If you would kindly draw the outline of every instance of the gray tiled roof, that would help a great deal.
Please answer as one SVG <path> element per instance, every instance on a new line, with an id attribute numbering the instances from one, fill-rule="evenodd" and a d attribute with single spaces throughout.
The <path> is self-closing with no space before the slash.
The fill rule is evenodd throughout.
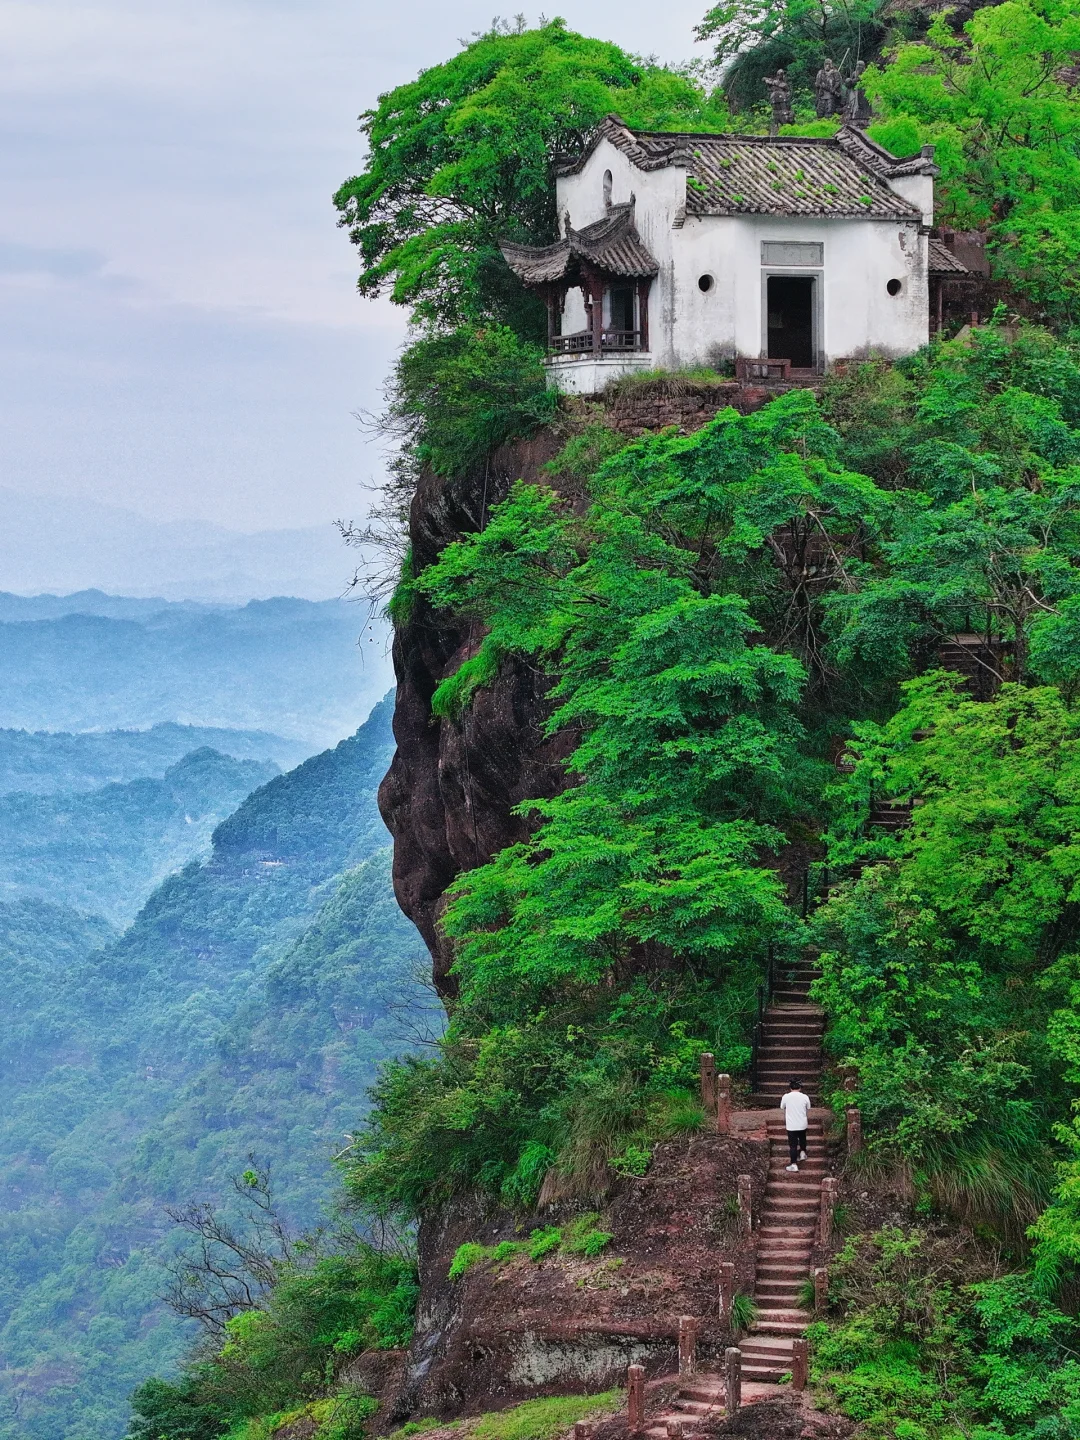
<path id="1" fill-rule="evenodd" d="M 500 247 L 508 264 L 525 283 L 536 285 L 561 280 L 582 261 L 607 275 L 631 278 L 649 278 L 658 272 L 658 264 L 639 237 L 634 220 L 634 205 L 632 201 L 613 207 L 604 218 L 577 231 L 570 229 L 566 237 L 550 246 L 534 247 L 508 242 L 502 243 Z"/>
<path id="2" fill-rule="evenodd" d="M 897 160 L 858 131 L 846 129 L 830 139 L 672 133 L 630 131 L 617 117 L 609 116 L 599 126 L 593 142 L 607 137 L 642 171 L 678 166 L 687 169 L 686 213 L 691 216 L 763 213 L 778 215 L 864 216 L 873 219 L 908 220 L 922 217 L 919 209 L 890 188 L 886 177 L 937 172 L 928 153 Z M 579 172 L 589 154 L 558 166 L 558 174 Z"/>
<path id="3" fill-rule="evenodd" d="M 938 239 L 931 237 L 929 241 L 929 274 L 962 274 L 967 275 L 971 273 L 967 266 L 958 258 Z"/>

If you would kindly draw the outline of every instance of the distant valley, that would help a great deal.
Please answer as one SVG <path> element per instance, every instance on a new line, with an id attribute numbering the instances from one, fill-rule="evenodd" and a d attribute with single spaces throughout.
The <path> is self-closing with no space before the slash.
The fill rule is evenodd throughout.
<path id="1" fill-rule="evenodd" d="M 27 597 L 0 594 L 0 618 L 0 637 L 0 727 L 34 730 L 108 730 L 177 722 L 202 727 L 267 730 L 304 745 L 308 754 L 349 734 L 391 682 L 383 627 L 368 627 L 365 607 L 338 600 L 316 602 L 287 598 L 254 601 L 242 606 L 171 604 L 165 601 L 130 600 L 90 593 L 70 598 L 70 608 L 53 596 Z"/>
<path id="2" fill-rule="evenodd" d="M 255 1160 L 271 1167 L 283 1210 L 295 1225 L 317 1223 L 333 1180 L 327 1161 L 362 1116 L 379 1061 L 413 1044 L 429 997 L 417 974 L 422 945 L 393 900 L 387 835 L 375 799 L 393 749 L 382 635 L 357 649 L 365 611 L 345 603 L 278 599 L 237 606 L 112 596 L 92 591 L 70 596 L 0 596 L 0 900 L 0 1440 L 121 1440 L 131 1387 L 182 1355 L 191 1334 L 159 1301 L 176 1236 L 164 1206 L 230 1195 L 230 1178 Z"/>

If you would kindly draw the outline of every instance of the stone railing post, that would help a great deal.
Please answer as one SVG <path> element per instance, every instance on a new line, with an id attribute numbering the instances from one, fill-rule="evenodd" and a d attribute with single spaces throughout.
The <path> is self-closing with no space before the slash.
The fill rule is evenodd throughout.
<path id="1" fill-rule="evenodd" d="M 820 1314 L 827 1308 L 828 1296 L 828 1270 L 824 1267 L 818 1267 L 813 1271 L 814 1291 L 814 1308 L 816 1313 Z"/>
<path id="2" fill-rule="evenodd" d="M 696 1372 L 696 1357 L 698 1322 L 695 1317 L 684 1316 L 679 1318 L 678 1338 L 679 1354 L 678 1371 L 680 1378 L 692 1377 Z"/>
<path id="3" fill-rule="evenodd" d="M 806 1387 L 808 1375 L 808 1342 L 806 1338 L 800 1337 L 793 1340 L 792 1355 L 792 1390 L 801 1392 Z"/>
<path id="4" fill-rule="evenodd" d="M 628 1429 L 632 1434 L 641 1432 L 644 1428 L 644 1397 L 645 1375 L 644 1367 L 639 1364 L 630 1364 L 627 1371 L 627 1397 Z"/>
<path id="5" fill-rule="evenodd" d="M 699 1059 L 700 1075 L 701 1104 L 707 1116 L 715 1115 L 717 1110 L 717 1078 L 714 1054 L 707 1052 L 702 1052 Z"/>
<path id="6" fill-rule="evenodd" d="M 857 1106 L 848 1106 L 845 1111 L 846 1121 L 846 1134 L 848 1155 L 853 1155 L 862 1149 L 862 1142 L 861 1111 Z"/>
<path id="7" fill-rule="evenodd" d="M 739 1228 L 742 1238 L 749 1238 L 752 1234 L 753 1223 L 752 1210 L 752 1177 L 748 1175 L 739 1175 L 737 1181 L 738 1193 Z"/>
<path id="8" fill-rule="evenodd" d="M 728 1419 L 739 1411 L 741 1401 L 741 1351 L 736 1347 L 728 1347 L 725 1353 L 725 1398 Z"/>
<path id="9" fill-rule="evenodd" d="M 722 1323 L 729 1324 L 731 1319 L 733 1298 L 735 1293 L 735 1266 L 733 1262 L 721 1262 L 720 1267 L 719 1294 L 719 1318 Z"/>
<path id="10" fill-rule="evenodd" d="M 730 1074 L 723 1073 L 716 1076 L 716 1088 L 717 1100 L 716 1109 L 717 1133 L 730 1134 L 733 1105 L 732 1098 L 732 1083 Z"/>
<path id="11" fill-rule="evenodd" d="M 837 1190 L 837 1181 L 835 1177 L 827 1176 L 822 1180 L 821 1197 L 821 1206 L 819 1218 L 818 1243 L 823 1246 L 827 1246 L 831 1243 L 833 1230 L 833 1219 Z"/>

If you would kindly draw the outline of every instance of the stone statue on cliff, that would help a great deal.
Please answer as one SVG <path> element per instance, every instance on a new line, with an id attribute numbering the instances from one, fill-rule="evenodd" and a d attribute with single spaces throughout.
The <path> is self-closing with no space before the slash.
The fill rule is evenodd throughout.
<path id="1" fill-rule="evenodd" d="M 791 86 L 786 77 L 784 69 L 780 68 L 773 77 L 764 77 L 763 82 L 769 96 L 772 108 L 772 118 L 769 135 L 778 136 L 780 126 L 794 123 Z"/>
<path id="2" fill-rule="evenodd" d="M 872 112 L 869 100 L 861 86 L 861 79 L 866 67 L 864 62 L 858 61 L 851 72 L 842 79 L 845 87 L 843 116 L 844 124 L 855 128 L 864 129 L 868 126 L 872 118 Z"/>
<path id="3" fill-rule="evenodd" d="M 821 69 L 817 73 L 815 80 L 816 113 L 819 119 L 839 114 L 843 107 L 843 83 L 841 73 L 831 58 L 826 58 Z"/>

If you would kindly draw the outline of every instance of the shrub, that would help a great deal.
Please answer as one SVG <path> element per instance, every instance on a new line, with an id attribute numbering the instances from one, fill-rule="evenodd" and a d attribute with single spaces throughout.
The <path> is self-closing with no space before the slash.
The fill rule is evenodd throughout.
<path id="1" fill-rule="evenodd" d="M 498 446 L 525 435 L 553 418 L 559 397 L 548 388 L 542 349 L 520 340 L 510 329 L 495 325 L 477 329 L 465 328 L 420 339 L 405 349 L 397 365 L 384 426 L 404 441 L 414 465 L 429 465 L 436 474 L 449 477 L 464 474 L 485 461 Z"/>

